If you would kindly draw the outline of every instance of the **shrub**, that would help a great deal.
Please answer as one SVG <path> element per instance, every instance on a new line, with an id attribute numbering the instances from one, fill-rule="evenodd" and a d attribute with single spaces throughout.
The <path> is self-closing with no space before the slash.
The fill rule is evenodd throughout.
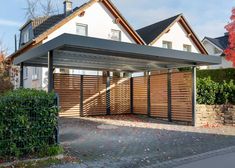
<path id="1" fill-rule="evenodd" d="M 210 77 L 212 80 L 216 82 L 223 83 L 224 79 L 226 82 L 230 82 L 230 80 L 235 80 L 235 68 L 230 68 L 226 69 L 222 69 L 208 70 L 198 70 L 197 73 L 197 77 L 200 78 L 205 78 Z"/>
<path id="2" fill-rule="evenodd" d="M 216 100 L 216 95 L 218 92 L 218 83 L 217 83 L 213 81 L 209 78 L 204 78 L 202 79 L 198 78 L 197 81 L 197 102 L 200 104 L 206 104 L 210 105 L 215 104 Z"/>
<path id="3" fill-rule="evenodd" d="M 55 105 L 55 93 L 46 93 L 45 91 L 41 91 L 26 89 L 19 89 L 19 90 L 8 92 L 4 96 L 0 97 L 0 157 L 4 158 L 7 157 L 19 157 L 26 156 L 30 154 L 37 154 L 41 153 L 51 147 L 54 149 L 54 145 L 56 145 L 55 138 L 55 129 L 57 125 L 58 108 Z"/>
<path id="4" fill-rule="evenodd" d="M 233 80 L 230 80 L 230 82 L 223 81 L 223 83 L 214 82 L 210 77 L 206 78 L 202 78 L 204 79 L 198 78 L 197 79 L 197 103 L 200 104 L 214 105 L 217 104 L 235 104 L 235 85 Z"/>

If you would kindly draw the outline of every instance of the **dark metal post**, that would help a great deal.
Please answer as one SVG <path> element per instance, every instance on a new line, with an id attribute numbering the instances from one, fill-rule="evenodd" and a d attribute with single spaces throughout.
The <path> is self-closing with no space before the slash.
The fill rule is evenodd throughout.
<path id="1" fill-rule="evenodd" d="M 20 88 L 23 88 L 24 86 L 24 63 L 22 63 L 24 62 L 20 63 Z"/>
<path id="2" fill-rule="evenodd" d="M 134 80 L 133 82 L 133 77 L 131 77 L 130 80 L 130 111 L 132 115 L 134 113 L 133 104 L 133 92 L 134 88 L 133 90 L 134 83 L 133 85 Z"/>
<path id="3" fill-rule="evenodd" d="M 83 117 L 84 117 L 83 106 L 83 85 L 84 77 L 85 76 L 81 75 L 80 88 L 80 116 Z"/>
<path id="4" fill-rule="evenodd" d="M 192 67 L 192 125 L 195 126 L 196 124 L 195 116 L 196 114 L 196 66 Z"/>
<path id="5" fill-rule="evenodd" d="M 106 114 L 109 115 L 111 114 L 110 103 L 110 73 L 108 70 L 107 75 L 106 90 Z"/>
<path id="6" fill-rule="evenodd" d="M 172 82 L 171 84 L 172 77 L 171 76 L 172 70 L 168 70 L 167 76 L 168 76 L 167 82 L 168 81 L 167 83 L 168 87 L 167 85 L 168 91 L 168 121 L 171 122 L 172 122 L 172 101 L 171 90 L 171 86 Z"/>
<path id="7" fill-rule="evenodd" d="M 56 144 L 59 144 L 60 143 L 59 138 L 59 122 L 58 124 L 59 118 L 59 111 L 60 107 L 58 106 L 60 106 L 59 101 L 59 96 L 56 92 L 55 97 L 55 104 L 57 108 L 58 112 L 57 117 L 57 122 L 55 130 L 55 138 Z"/>
<path id="8" fill-rule="evenodd" d="M 151 98 L 150 83 L 150 71 L 148 71 L 147 74 L 147 111 L 149 118 L 151 115 Z"/>
<path id="9" fill-rule="evenodd" d="M 54 83 L 53 70 L 53 50 L 52 50 L 48 52 L 48 92 L 49 92 L 53 91 L 54 87 Z"/>

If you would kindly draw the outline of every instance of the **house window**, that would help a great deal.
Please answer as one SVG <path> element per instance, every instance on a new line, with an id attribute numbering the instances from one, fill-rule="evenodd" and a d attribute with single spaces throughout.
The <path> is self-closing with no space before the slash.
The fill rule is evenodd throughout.
<path id="1" fill-rule="evenodd" d="M 192 49 L 191 45 L 188 45 L 184 44 L 183 47 L 183 51 L 190 52 L 192 51 Z"/>
<path id="2" fill-rule="evenodd" d="M 88 25 L 82 24 L 76 24 L 76 33 L 77 35 L 86 36 L 88 35 Z"/>
<path id="3" fill-rule="evenodd" d="M 24 72 L 23 70 L 24 73 L 23 75 L 25 80 L 26 79 L 28 78 L 28 68 L 26 67 L 24 67 Z"/>
<path id="4" fill-rule="evenodd" d="M 162 45 L 163 48 L 172 49 L 172 42 L 168 41 L 164 41 L 163 40 Z"/>
<path id="5" fill-rule="evenodd" d="M 22 34 L 22 38 L 24 38 L 22 40 L 23 44 L 27 43 L 29 40 L 29 29 L 25 30 Z"/>
<path id="6" fill-rule="evenodd" d="M 121 41 L 121 31 L 120 30 L 116 30 L 112 29 L 111 32 L 111 40 L 117 41 Z"/>
<path id="7" fill-rule="evenodd" d="M 32 80 L 37 80 L 39 77 L 39 70 L 36 66 L 35 68 L 34 66 L 32 76 Z"/>

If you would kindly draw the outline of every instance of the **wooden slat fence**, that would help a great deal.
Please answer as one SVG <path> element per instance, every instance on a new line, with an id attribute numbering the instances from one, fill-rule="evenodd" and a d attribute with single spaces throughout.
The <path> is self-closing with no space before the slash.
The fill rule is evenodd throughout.
<path id="1" fill-rule="evenodd" d="M 130 113 L 130 78 L 125 78 L 113 77 L 111 78 L 110 87 L 110 108 L 111 114 L 125 114 Z"/>

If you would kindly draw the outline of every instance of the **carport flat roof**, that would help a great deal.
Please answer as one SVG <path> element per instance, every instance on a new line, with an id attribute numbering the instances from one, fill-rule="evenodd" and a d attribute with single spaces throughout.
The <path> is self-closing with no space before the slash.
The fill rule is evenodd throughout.
<path id="1" fill-rule="evenodd" d="M 48 62 L 48 51 L 54 51 L 53 61 L 54 67 L 61 67 L 96 70 L 110 70 L 135 71 L 154 70 L 164 68 L 173 68 L 193 66 L 212 65 L 221 64 L 221 58 L 216 56 L 211 56 L 194 53 L 180 51 L 134 44 L 101 39 L 68 34 L 63 34 L 55 38 L 22 54 L 15 58 L 13 63 L 17 65 L 23 62 L 25 66 L 47 66 Z"/>

